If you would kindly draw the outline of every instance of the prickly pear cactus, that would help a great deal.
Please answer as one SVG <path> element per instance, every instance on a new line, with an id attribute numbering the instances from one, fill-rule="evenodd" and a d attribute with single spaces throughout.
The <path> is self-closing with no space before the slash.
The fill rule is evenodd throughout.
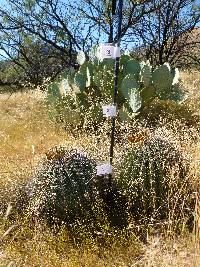
<path id="1" fill-rule="evenodd" d="M 185 100 L 184 94 L 179 85 L 179 73 L 177 69 L 172 70 L 168 63 L 158 66 L 153 71 L 149 61 L 140 63 L 131 58 L 128 54 L 121 55 L 118 82 L 118 92 L 117 103 L 120 116 L 119 115 L 120 120 L 131 120 L 139 114 L 142 114 L 143 110 L 150 106 L 154 99 L 175 101 L 179 103 Z M 69 73 L 69 75 L 64 77 L 65 83 L 62 80 L 58 83 L 49 86 L 48 91 L 49 99 L 51 99 L 52 103 L 62 102 L 63 97 L 70 97 L 74 95 L 75 102 L 74 105 L 83 113 L 81 117 L 81 124 L 86 120 L 88 121 L 91 105 L 95 110 L 95 106 L 100 105 L 105 105 L 112 102 L 114 90 L 114 67 L 115 63 L 114 59 L 103 59 L 100 57 L 98 47 L 94 47 L 90 53 L 91 59 L 86 62 L 86 57 L 82 51 L 79 52 L 77 58 L 77 62 L 80 66 L 79 70 L 75 73 Z M 86 96 L 86 101 L 79 106 L 80 101 L 76 101 L 80 97 L 76 97 L 80 92 Z"/>
<path id="2" fill-rule="evenodd" d="M 54 102 L 58 102 L 62 97 L 62 95 L 59 89 L 59 85 L 56 83 L 52 83 L 48 86 L 47 91 L 47 93 L 46 98 L 47 96 L 47 101 L 49 101 L 49 103 Z"/>
<path id="3" fill-rule="evenodd" d="M 77 56 L 77 63 L 80 65 L 84 64 L 85 60 L 86 60 L 85 53 L 82 51 L 80 51 Z"/>
<path id="4" fill-rule="evenodd" d="M 149 61 L 148 60 L 145 64 L 145 62 L 141 62 L 140 67 L 141 67 L 140 74 L 140 81 L 143 85 L 145 87 L 149 87 L 151 79 L 151 66 Z"/>
<path id="5" fill-rule="evenodd" d="M 74 78 L 74 82 L 77 87 L 79 87 L 80 91 L 83 92 L 86 87 L 87 77 L 83 74 L 80 72 L 76 73 L 76 74 Z"/>

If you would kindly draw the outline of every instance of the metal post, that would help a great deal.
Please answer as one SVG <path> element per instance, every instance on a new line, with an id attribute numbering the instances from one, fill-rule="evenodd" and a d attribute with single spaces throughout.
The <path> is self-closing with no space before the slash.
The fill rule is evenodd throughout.
<path id="1" fill-rule="evenodd" d="M 115 61 L 115 68 L 114 87 L 114 92 L 113 101 L 113 105 L 116 105 L 117 103 L 118 84 L 119 70 L 120 59 L 118 56 Z M 119 0 L 118 9 L 118 26 L 117 37 L 117 41 L 116 43 L 118 47 L 120 46 L 121 34 L 122 18 L 123 0 Z M 115 133 L 115 128 L 116 118 L 114 117 L 112 117 L 112 121 L 111 136 L 110 155 L 110 163 L 112 166 L 113 158 L 114 147 Z M 113 1 L 113 4 L 116 5 L 116 1 Z M 115 10 L 114 6 L 113 5 L 113 10 Z M 110 178 L 111 180 L 111 177 Z"/>
<path id="2" fill-rule="evenodd" d="M 118 85 L 119 70 L 120 58 L 118 57 L 116 57 L 115 62 L 115 67 L 114 88 L 113 105 L 116 105 L 117 103 Z M 116 43 L 118 47 L 120 46 L 121 34 L 122 18 L 123 0 L 119 0 L 118 9 L 118 26 L 117 37 L 117 41 Z M 110 154 L 110 165 L 112 165 L 113 161 L 114 147 L 115 135 L 115 131 L 116 117 L 112 117 L 112 122 L 111 135 Z M 109 174 L 109 184 L 111 187 L 112 179 L 112 174 Z M 115 14 L 116 3 L 116 1 L 112 1 L 115 6 L 113 6 L 113 10 Z"/>

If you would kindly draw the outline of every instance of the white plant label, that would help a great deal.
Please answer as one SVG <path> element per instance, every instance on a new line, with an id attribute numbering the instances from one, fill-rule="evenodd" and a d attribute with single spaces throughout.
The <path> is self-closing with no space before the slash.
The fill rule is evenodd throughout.
<path id="1" fill-rule="evenodd" d="M 105 164 L 97 166 L 96 171 L 97 169 L 97 175 L 100 175 L 98 176 L 102 175 L 111 174 L 112 172 L 112 165 L 108 164 Z"/>
<path id="2" fill-rule="evenodd" d="M 116 106 L 112 105 L 105 105 L 107 106 L 102 106 L 103 110 L 103 116 L 106 117 L 115 117 L 116 115 Z"/>
<path id="3" fill-rule="evenodd" d="M 106 58 L 113 58 L 120 57 L 120 48 L 115 46 L 103 45 L 101 45 L 100 48 L 100 54 L 103 59 Z"/>

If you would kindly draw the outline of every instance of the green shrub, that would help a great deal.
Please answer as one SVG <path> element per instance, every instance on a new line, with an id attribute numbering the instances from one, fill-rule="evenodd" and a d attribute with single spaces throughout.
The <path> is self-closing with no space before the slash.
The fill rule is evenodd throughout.
<path id="1" fill-rule="evenodd" d="M 198 126 L 200 119 L 199 115 L 194 115 L 195 111 L 195 110 L 188 107 L 187 102 L 185 103 L 179 104 L 175 102 L 171 101 L 157 100 L 150 105 L 152 106 L 147 107 L 141 112 L 137 118 L 137 120 L 141 122 L 144 121 L 149 127 L 154 126 L 152 127 L 157 126 L 163 119 L 166 123 L 170 123 L 174 121 L 178 121 L 188 126 Z"/>

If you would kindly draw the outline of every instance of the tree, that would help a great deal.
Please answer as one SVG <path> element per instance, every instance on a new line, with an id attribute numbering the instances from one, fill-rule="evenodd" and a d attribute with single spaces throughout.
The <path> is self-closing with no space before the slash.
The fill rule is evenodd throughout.
<path id="1" fill-rule="evenodd" d="M 37 86 L 43 84 L 44 80 L 50 77 L 52 81 L 57 75 L 59 73 L 69 65 L 69 61 L 65 54 L 51 46 L 43 42 L 39 39 L 34 39 L 30 36 L 26 36 L 17 43 L 16 40 L 12 40 L 12 45 L 9 45 L 9 50 L 2 46 L 2 51 L 9 57 L 5 60 L 6 64 L 2 64 L 1 72 L 0 85 L 15 85 L 21 87 L 27 85 Z M 9 37 L 9 43 L 11 40 Z M 5 38 L 4 43 L 5 45 Z M 74 59 L 75 62 L 75 56 Z"/>
<path id="2" fill-rule="evenodd" d="M 31 0 L 23 1 L 8 1 L 7 9 L 3 8 L 0 10 L 1 16 L 0 31 L 1 29 L 0 38 L 0 49 L 12 63 L 12 69 L 14 68 L 15 77 L 10 77 L 13 79 L 7 79 L 1 80 L 1 84 L 7 85 L 8 83 L 12 84 L 16 80 L 23 82 L 27 81 L 32 83 L 35 85 L 41 84 L 44 78 L 48 76 L 55 77 L 57 73 L 68 67 L 73 65 L 75 52 L 72 47 L 72 40 L 61 31 L 56 20 L 54 21 L 53 16 L 58 13 L 59 6 L 55 0 L 55 5 L 53 5 L 52 1 L 49 1 L 49 6 L 45 5 L 45 1 L 29 1 Z M 52 16 L 47 15 L 52 10 Z"/>
<path id="3" fill-rule="evenodd" d="M 2 19 L 0 25 L 0 30 L 11 33 L 11 31 L 15 32 L 15 36 L 18 36 L 19 32 L 23 31 L 23 35 L 30 34 L 42 40 L 55 48 L 64 52 L 72 51 L 82 50 L 87 51 L 95 43 L 101 40 L 111 42 L 116 41 L 117 38 L 114 30 L 117 23 L 116 16 L 112 16 L 112 1 L 102 0 L 86 0 L 80 1 L 78 0 L 70 1 L 66 4 L 61 0 L 7 0 L 8 6 L 6 9 L 4 7 L 0 8 L 0 14 Z M 122 38 L 126 39 L 126 34 L 130 28 L 140 22 L 143 16 L 150 13 L 156 9 L 154 7 L 149 0 L 143 1 L 134 1 L 124 0 L 124 8 L 122 34 Z"/>
<path id="4" fill-rule="evenodd" d="M 171 65 L 180 67 L 186 64 L 186 61 L 188 66 L 190 63 L 199 62 L 200 56 L 200 33 L 198 27 L 200 20 L 199 1 L 185 0 L 159 0 L 154 2 L 155 6 L 159 4 L 160 8 L 150 14 L 146 14 L 143 18 L 140 25 L 139 25 L 133 30 L 140 41 L 138 54 L 140 51 L 145 58 L 150 59 L 151 63 L 155 65 L 164 63 L 168 61 Z M 193 54 L 191 53 L 194 49 L 199 51 Z"/>
<path id="5" fill-rule="evenodd" d="M 0 13 L 1 17 L 0 24 L 0 48 L 14 64 L 17 72 L 24 75 L 16 75 L 17 79 L 21 79 L 28 78 L 28 80 L 36 85 L 42 81 L 41 76 L 45 77 L 49 74 L 52 78 L 56 72 L 55 69 L 59 72 L 64 68 L 71 66 L 76 66 L 74 61 L 75 55 L 78 50 L 83 50 L 87 53 L 93 45 L 103 40 L 110 42 L 116 41 L 116 34 L 114 30 L 117 23 L 116 16 L 112 16 L 112 8 L 111 1 L 102 0 L 98 1 L 96 0 L 70 1 L 66 4 L 61 0 L 7 0 L 7 6 L 0 8 Z M 126 43 L 126 35 L 131 27 L 140 21 L 144 15 L 152 12 L 153 8 L 149 1 L 142 1 L 143 3 L 125 0 L 124 3 L 124 18 L 122 32 L 122 37 Z M 48 55 L 41 52 L 40 46 L 48 47 Z M 45 64 L 42 63 L 47 61 L 48 70 L 45 70 Z M 51 68 L 49 68 L 49 59 L 51 63 Z M 57 59 L 60 64 L 55 64 Z M 41 72 L 41 65 L 43 67 Z"/>
<path id="6" fill-rule="evenodd" d="M 87 53 L 93 45 L 102 42 L 107 42 L 111 43 L 117 40 L 116 30 L 117 26 L 117 18 L 112 11 L 112 1 L 104 0 L 69 0 L 66 2 L 63 0 L 6 0 L 6 5 L 0 7 L 0 51 L 3 51 L 13 63 L 12 68 L 16 68 L 16 73 L 24 75 L 17 75 L 15 80 L 25 79 L 37 85 L 42 82 L 42 77 L 52 76 L 52 78 L 63 69 L 71 66 L 76 67 L 75 56 L 80 49 Z M 182 49 L 186 44 L 185 39 L 189 39 L 185 33 L 191 32 L 199 22 L 199 13 L 195 1 L 189 0 L 148 0 L 138 1 L 124 0 L 122 31 L 122 48 L 136 49 L 137 46 L 143 53 L 146 58 L 150 59 L 153 64 L 161 64 L 167 60 L 174 65 L 181 60 L 184 51 L 186 58 L 187 50 Z M 182 45 L 179 41 L 184 38 Z"/>
<path id="7" fill-rule="evenodd" d="M 84 23 L 88 26 L 88 28 L 92 27 L 91 35 L 88 37 L 97 43 L 101 42 L 105 42 L 112 43 L 117 41 L 117 25 L 118 21 L 116 16 L 113 14 L 112 5 L 112 1 L 102 0 L 101 1 L 97 0 L 84 0 L 77 8 L 78 13 L 81 14 L 84 19 Z M 123 19 L 121 35 L 123 48 L 132 42 L 134 38 L 130 38 L 130 33 L 133 33 L 133 27 L 141 23 L 142 19 L 145 15 L 150 14 L 158 7 L 153 4 L 148 0 L 140 1 L 136 1 L 124 0 L 123 9 Z"/>

